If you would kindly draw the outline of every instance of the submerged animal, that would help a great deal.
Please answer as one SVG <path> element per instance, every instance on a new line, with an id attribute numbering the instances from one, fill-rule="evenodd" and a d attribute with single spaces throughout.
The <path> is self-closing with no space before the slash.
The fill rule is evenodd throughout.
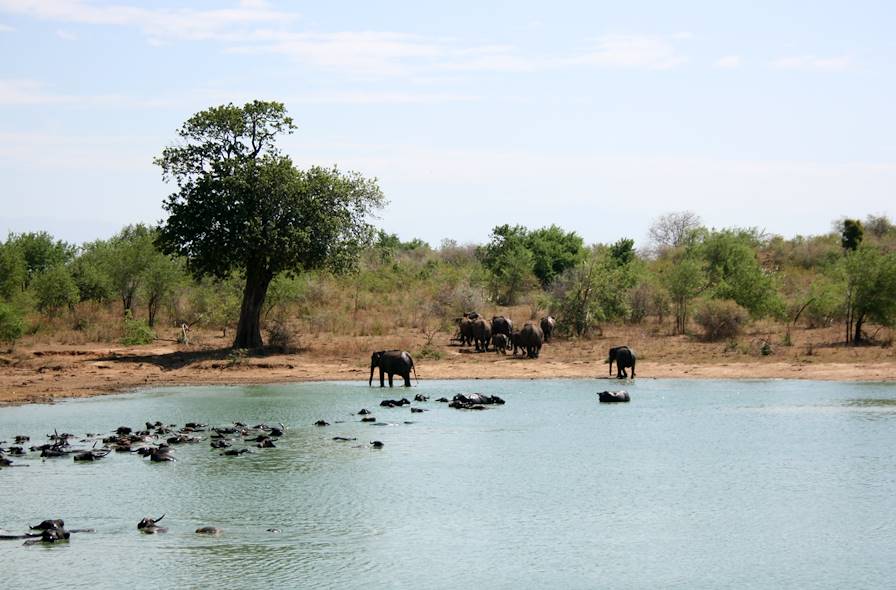
<path id="1" fill-rule="evenodd" d="M 609 391 L 598 392 L 599 402 L 606 403 L 630 402 L 630 395 L 624 390 L 623 390 L 613 392 Z"/>
<path id="2" fill-rule="evenodd" d="M 158 526 L 157 523 L 165 517 L 165 513 L 162 516 L 156 519 L 149 517 L 144 517 L 137 525 L 138 530 L 146 534 L 164 533 L 168 530 L 167 528 Z"/>

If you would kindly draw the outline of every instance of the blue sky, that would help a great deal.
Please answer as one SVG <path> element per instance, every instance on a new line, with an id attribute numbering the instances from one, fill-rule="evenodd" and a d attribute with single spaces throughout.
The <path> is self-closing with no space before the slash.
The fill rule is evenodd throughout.
<path id="1" fill-rule="evenodd" d="M 189 3 L 86 0 L 0 0 L 0 232 L 45 229 L 74 243 L 109 236 L 126 223 L 160 221 L 162 200 L 170 191 L 152 161 L 188 116 L 209 106 L 258 98 L 284 101 L 300 129 L 281 144 L 299 165 L 334 164 L 377 177 L 390 203 L 376 223 L 403 238 L 483 242 L 496 224 L 560 225 L 598 243 L 630 236 L 642 245 L 650 222 L 664 212 L 692 209 L 711 227 L 754 226 L 787 236 L 828 231 L 833 218 L 881 213 L 895 215 L 896 153 L 895 5 L 885 2 L 390 2 L 297 2 L 212 0 Z"/>

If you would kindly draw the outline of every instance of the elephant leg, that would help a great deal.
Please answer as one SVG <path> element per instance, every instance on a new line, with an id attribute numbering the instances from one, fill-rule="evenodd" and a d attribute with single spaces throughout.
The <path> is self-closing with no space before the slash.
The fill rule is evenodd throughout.
<path id="1" fill-rule="evenodd" d="M 382 366 L 380 366 L 379 371 L 379 376 L 380 384 L 381 388 L 385 387 L 384 380 L 384 370 Z"/>
<path id="2" fill-rule="evenodd" d="M 388 375 L 389 387 L 392 388 L 393 386 L 393 378 L 394 374 L 390 372 Z"/>
<path id="3" fill-rule="evenodd" d="M 404 381 L 404 387 L 411 387 L 410 377 L 410 373 L 409 372 L 403 375 Z"/>

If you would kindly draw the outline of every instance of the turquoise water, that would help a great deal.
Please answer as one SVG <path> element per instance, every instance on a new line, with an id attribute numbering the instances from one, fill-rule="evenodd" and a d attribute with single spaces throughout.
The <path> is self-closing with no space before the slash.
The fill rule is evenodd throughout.
<path id="1" fill-rule="evenodd" d="M 220 456 L 206 442 L 176 448 L 177 463 L 151 463 L 137 456 L 113 453 L 97 463 L 74 463 L 71 458 L 42 461 L 33 454 L 0 473 L 0 527 L 14 533 L 44 518 L 64 518 L 68 528 L 95 528 L 63 545 L 23 547 L 20 541 L 0 541 L 1 588 L 225 587 L 251 588 L 893 588 L 896 571 L 896 385 L 774 381 L 642 380 L 624 386 L 632 395 L 631 404 L 599 405 L 595 393 L 616 381 L 427 381 L 412 389 L 379 390 L 360 383 L 314 383 L 245 387 L 170 388 L 60 403 L 0 409 L 0 440 L 27 433 L 38 444 L 52 431 L 108 433 L 121 424 L 140 428 L 145 421 L 228 423 L 282 422 L 290 428 L 277 447 L 234 458 Z M 379 408 L 382 397 L 449 396 L 466 390 L 501 395 L 507 404 L 479 412 L 454 410 L 434 401 L 413 404 L 430 411 L 412 414 L 408 408 Z M 168 534 L 141 535 L 135 527 L 141 516 L 165 514 Z M 369 407 L 384 426 L 360 423 L 356 411 Z M 201 537 L 192 531 L 205 524 L 223 528 L 221 537 Z M 356 442 L 333 442 L 336 435 L 358 438 Z M 384 449 L 370 449 L 370 440 L 384 441 Z M 319 418 L 332 424 L 323 428 L 311 426 Z"/>

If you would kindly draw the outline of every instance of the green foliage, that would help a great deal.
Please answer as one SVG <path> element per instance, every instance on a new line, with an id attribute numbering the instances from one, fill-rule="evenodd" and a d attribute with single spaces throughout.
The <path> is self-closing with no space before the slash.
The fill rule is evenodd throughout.
<path id="1" fill-rule="evenodd" d="M 865 321 L 870 320 L 883 325 L 892 326 L 896 321 L 896 252 L 884 252 L 871 246 L 862 246 L 846 256 L 844 265 L 847 287 L 847 338 L 859 343 L 863 338 L 861 329 Z"/>
<path id="2" fill-rule="evenodd" d="M 144 321 L 133 317 L 132 313 L 129 310 L 125 315 L 123 322 L 123 335 L 121 343 L 129 346 L 151 344 L 155 339 L 155 334 L 151 327 Z"/>
<path id="3" fill-rule="evenodd" d="M 479 249 L 478 255 L 484 267 L 490 272 L 489 285 L 493 297 L 499 304 L 514 305 L 522 293 L 534 287 L 536 278 L 543 288 L 548 286 L 558 275 L 580 262 L 585 256 L 582 238 L 573 232 L 565 232 L 555 225 L 529 232 L 524 226 L 501 225 L 494 228 L 489 243 Z"/>
<path id="4" fill-rule="evenodd" d="M 699 305 L 694 314 L 694 321 L 703 329 L 705 340 L 716 341 L 724 339 L 731 339 L 741 334 L 743 327 L 749 319 L 749 315 L 746 310 L 735 302 L 730 300 L 706 300 Z"/>
<path id="5" fill-rule="evenodd" d="M 844 318 L 845 285 L 842 279 L 835 279 L 824 276 L 819 276 L 814 279 L 808 293 L 808 301 L 802 315 L 810 328 L 818 328 L 827 327 Z"/>
<path id="6" fill-rule="evenodd" d="M 706 269 L 713 296 L 718 299 L 730 299 L 747 309 L 753 317 L 762 317 L 767 315 L 780 313 L 783 309 L 783 304 L 779 296 L 773 275 L 765 271 L 758 261 L 757 254 L 760 241 L 755 231 L 747 230 L 723 230 L 716 232 L 709 232 L 695 250 L 706 262 Z"/>
<path id="7" fill-rule="evenodd" d="M 103 274 L 108 278 L 114 292 L 120 299 L 124 312 L 133 311 L 138 293 L 152 260 L 158 253 L 154 246 L 155 230 L 144 225 L 128 225 L 108 241 L 98 241 L 85 245 L 85 252 L 96 261 Z"/>
<path id="8" fill-rule="evenodd" d="M 219 330 L 226 336 L 227 329 L 235 326 L 239 317 L 242 293 L 241 282 L 238 276 L 233 276 L 224 280 L 204 279 L 197 282 L 188 294 L 190 308 L 182 311 L 183 319 L 189 323 L 197 322 L 208 327 Z"/>
<path id="9" fill-rule="evenodd" d="M 302 301 L 307 291 L 307 280 L 303 277 L 292 277 L 285 275 L 279 275 L 273 279 L 269 288 L 265 302 L 264 318 L 271 317 L 281 321 L 285 320 L 288 308 L 293 307 Z"/>
<path id="10" fill-rule="evenodd" d="M 574 232 L 565 232 L 559 227 L 554 224 L 549 227 L 533 230 L 526 235 L 525 245 L 532 254 L 533 258 L 533 271 L 543 288 L 550 285 L 557 276 L 582 261 L 586 255 L 583 239 Z"/>
<path id="11" fill-rule="evenodd" d="M 622 238 L 610 246 L 610 256 L 620 265 L 625 265 L 634 261 L 636 256 L 634 248 L 634 240 L 625 238 Z"/>
<path id="12" fill-rule="evenodd" d="M 23 335 L 24 329 L 24 323 L 21 314 L 12 306 L 4 302 L 0 301 L 0 342 L 12 345 Z"/>
<path id="13" fill-rule="evenodd" d="M 62 241 L 54 240 L 49 233 L 43 231 L 18 234 L 10 234 L 6 244 L 19 250 L 25 262 L 26 271 L 25 286 L 29 286 L 32 279 L 39 273 L 51 267 L 66 264 L 74 257 L 75 251 L 74 247 Z"/>
<path id="14" fill-rule="evenodd" d="M 669 259 L 659 270 L 660 282 L 669 293 L 674 307 L 676 320 L 675 329 L 675 334 L 682 334 L 686 333 L 690 302 L 708 286 L 704 263 L 696 258 L 686 256 L 680 253 L 678 259 Z"/>
<path id="15" fill-rule="evenodd" d="M 162 204 L 169 216 L 160 229 L 158 243 L 165 253 L 182 256 L 194 277 L 209 276 L 221 279 L 238 270 L 247 278 L 235 347 L 260 347 L 260 316 L 270 281 L 277 275 L 325 267 L 338 272 L 354 269 L 361 249 L 372 241 L 373 229 L 366 221 L 372 210 L 382 206 L 384 198 L 376 182 L 355 173 L 317 167 L 299 171 L 276 147 L 276 136 L 292 132 L 295 127 L 281 103 L 256 101 L 240 107 L 229 105 L 211 108 L 192 116 L 178 132 L 179 144 L 165 149 L 156 162 L 162 169 L 164 179 L 174 181 L 179 189 Z"/>
<path id="16" fill-rule="evenodd" d="M 31 288 L 34 293 L 36 308 L 44 314 L 56 314 L 60 309 L 73 307 L 80 299 L 78 288 L 68 269 L 62 264 L 57 264 L 43 270 L 33 278 Z"/>
<path id="17" fill-rule="evenodd" d="M 148 323 L 150 327 L 154 326 L 159 309 L 162 304 L 168 302 L 181 284 L 187 279 L 181 261 L 153 250 L 147 262 L 141 281 L 141 290 L 147 303 Z"/>
<path id="18" fill-rule="evenodd" d="M 586 336 L 601 323 L 626 317 L 629 312 L 627 293 L 635 284 L 637 276 L 633 265 L 620 265 L 606 247 L 593 248 L 585 260 L 576 266 L 567 270 L 553 282 L 553 302 L 551 307 L 558 319 L 558 327 L 565 332 L 580 336 Z"/>
<path id="19" fill-rule="evenodd" d="M 17 293 L 22 291 L 26 285 L 27 273 L 27 268 L 25 259 L 21 249 L 10 240 L 0 245 L 0 298 L 8 299 Z"/>
<path id="20" fill-rule="evenodd" d="M 111 278 L 105 270 L 95 250 L 87 250 L 77 257 L 71 266 L 71 274 L 78 288 L 80 300 L 85 301 L 106 302 L 114 296 L 114 289 Z"/>
<path id="21" fill-rule="evenodd" d="M 842 223 L 841 234 L 841 245 L 844 250 L 851 251 L 856 251 L 863 240 L 864 234 L 864 229 L 860 220 L 854 219 L 844 219 Z"/>

